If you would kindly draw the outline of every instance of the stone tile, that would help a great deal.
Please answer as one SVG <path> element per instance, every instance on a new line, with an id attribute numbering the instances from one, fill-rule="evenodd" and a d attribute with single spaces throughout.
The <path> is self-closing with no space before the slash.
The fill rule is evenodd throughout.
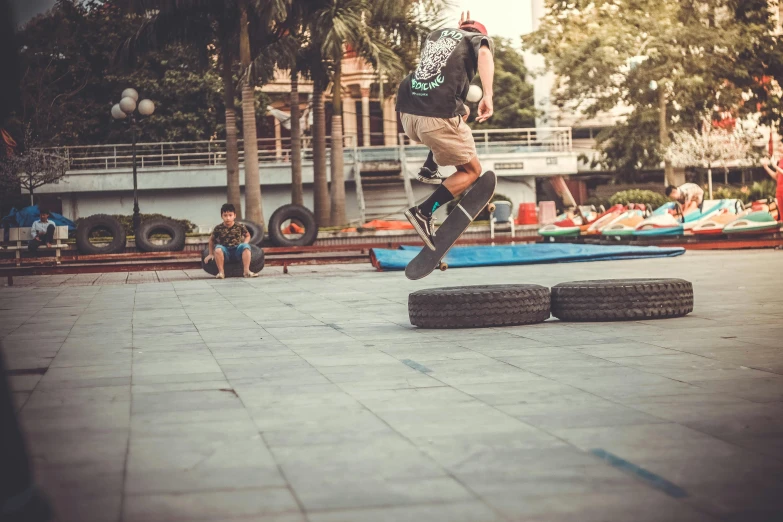
<path id="1" fill-rule="evenodd" d="M 154 392 L 135 394 L 132 409 L 133 414 L 193 411 L 197 410 L 209 410 L 216 409 L 220 410 L 237 409 L 244 409 L 243 405 L 232 389 L 219 390 L 198 390 Z"/>
<path id="2" fill-rule="evenodd" d="M 746 451 L 739 447 L 689 428 L 673 423 L 657 423 L 588 428 L 552 429 L 553 434 L 585 451 L 596 449 L 603 449 L 631 462 L 636 462 L 643 459 L 694 457 L 729 457 Z"/>
<path id="3" fill-rule="evenodd" d="M 498 522 L 504 519 L 481 502 L 475 501 L 453 503 L 442 503 L 426 505 L 398 506 L 330 511 L 308 511 L 308 519 L 312 522 L 363 522 L 371 520 L 375 522 L 395 522 L 403 520 L 425 520 L 431 522 Z"/>
<path id="4" fill-rule="evenodd" d="M 118 492 L 107 496 L 83 496 L 70 494 L 52 495 L 52 506 L 57 518 L 54 520 L 65 522 L 75 521 L 84 522 L 116 522 L 120 516 L 122 501 L 122 494 Z"/>
<path id="5" fill-rule="evenodd" d="M 514 494 L 495 495 L 483 497 L 487 503 L 500 510 L 503 514 L 516 520 L 532 520 L 548 522 L 590 522 L 622 520 L 632 520 L 642 522 L 657 522 L 663 520 L 670 522 L 711 522 L 717 520 L 684 503 L 667 497 L 662 493 L 648 490 L 640 485 L 633 491 L 606 492 L 569 495 L 566 502 L 560 494 L 533 496 Z"/>
<path id="6" fill-rule="evenodd" d="M 260 434 L 228 434 L 222 437 L 216 438 L 214 433 L 209 436 L 196 436 L 189 434 L 189 430 L 182 430 L 179 437 L 131 437 L 128 453 L 127 468 L 129 472 L 139 472 L 188 470 L 197 473 L 207 473 L 212 469 L 239 468 L 273 468 L 275 464 Z"/>
<path id="7" fill-rule="evenodd" d="M 123 505 L 123 521 L 128 522 L 167 522 L 173 520 L 228 520 L 238 517 L 251 517 L 262 522 L 267 515 L 299 514 L 298 505 L 288 489 L 284 488 L 266 488 L 229 491 L 194 492 L 171 494 L 127 495 Z"/>
<path id="8" fill-rule="evenodd" d="M 584 393 L 580 394 L 566 395 L 563 401 L 551 402 L 543 402 L 535 404 L 514 404 L 497 406 L 498 409 L 525 423 L 548 431 L 561 429 L 638 424 L 666 423 L 667 421 L 658 417 Z"/>

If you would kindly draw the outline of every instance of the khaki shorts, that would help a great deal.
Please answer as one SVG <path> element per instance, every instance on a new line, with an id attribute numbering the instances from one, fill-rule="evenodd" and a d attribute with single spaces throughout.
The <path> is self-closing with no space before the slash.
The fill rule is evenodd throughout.
<path id="1" fill-rule="evenodd" d="M 413 115 L 405 113 L 400 113 L 403 128 L 407 136 L 412 140 L 422 143 L 431 149 L 436 163 L 441 166 L 457 166 L 467 164 L 477 155 L 475 143 L 470 129 L 459 115 L 448 119 Z"/>

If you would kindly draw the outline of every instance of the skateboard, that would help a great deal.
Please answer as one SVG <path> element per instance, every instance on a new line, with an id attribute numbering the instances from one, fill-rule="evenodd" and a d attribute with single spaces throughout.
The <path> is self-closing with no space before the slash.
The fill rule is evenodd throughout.
<path id="1" fill-rule="evenodd" d="M 436 231 L 434 238 L 435 251 L 425 246 L 419 254 L 406 265 L 405 274 L 408 279 L 415 280 L 424 278 L 437 268 L 444 272 L 449 266 L 442 261 L 448 252 L 478 214 L 486 207 L 493 213 L 494 205 L 489 202 L 495 191 L 497 180 L 495 173 L 487 170 L 473 185 Z"/>

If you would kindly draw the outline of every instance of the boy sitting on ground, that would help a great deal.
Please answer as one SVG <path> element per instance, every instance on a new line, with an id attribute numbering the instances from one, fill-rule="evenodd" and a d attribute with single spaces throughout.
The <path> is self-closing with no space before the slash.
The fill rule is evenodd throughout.
<path id="1" fill-rule="evenodd" d="M 221 215 L 223 222 L 215 227 L 210 238 L 208 247 L 210 254 L 203 260 L 206 264 L 214 258 L 218 269 L 217 279 L 225 279 L 224 266 L 226 262 L 241 261 L 244 269 L 243 273 L 246 278 L 258 277 L 259 273 L 250 272 L 251 252 L 249 242 L 251 237 L 247 229 L 244 225 L 235 222 L 236 218 L 235 206 L 227 203 L 221 207 Z"/>
<path id="2" fill-rule="evenodd" d="M 54 235 L 56 228 L 54 223 L 49 220 L 49 211 L 45 209 L 39 209 L 40 219 L 33 223 L 31 229 L 33 238 L 28 245 L 28 250 L 34 252 L 38 250 L 41 246 L 45 244 L 47 248 L 52 248 L 52 243 L 54 239 Z"/>

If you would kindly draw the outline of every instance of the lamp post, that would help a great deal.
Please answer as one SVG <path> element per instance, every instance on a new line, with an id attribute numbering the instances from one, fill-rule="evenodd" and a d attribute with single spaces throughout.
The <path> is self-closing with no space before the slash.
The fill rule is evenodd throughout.
<path id="1" fill-rule="evenodd" d="M 154 113 L 155 107 L 154 103 L 150 99 L 145 99 L 138 101 L 139 95 L 135 89 L 129 88 L 122 92 L 121 101 L 113 106 L 111 110 L 112 117 L 117 120 L 122 120 L 128 118 L 132 136 L 132 162 L 134 203 L 133 212 L 133 222 L 134 232 L 137 230 L 141 222 L 139 210 L 137 191 L 137 173 L 136 150 L 136 133 L 135 129 L 136 111 L 143 116 L 148 116 Z"/>

